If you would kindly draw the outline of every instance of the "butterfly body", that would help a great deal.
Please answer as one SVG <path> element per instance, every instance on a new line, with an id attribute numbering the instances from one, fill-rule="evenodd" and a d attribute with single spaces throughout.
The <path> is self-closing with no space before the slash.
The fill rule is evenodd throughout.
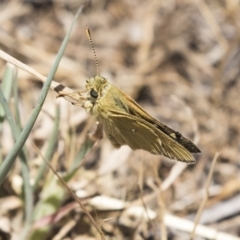
<path id="1" fill-rule="evenodd" d="M 191 153 L 198 153 L 201 151 L 191 141 L 185 138 L 180 134 L 162 123 L 151 116 L 146 112 L 130 97 L 115 86 L 111 84 L 104 78 L 100 76 L 97 76 L 88 80 L 87 81 L 85 90 L 79 92 L 79 102 L 75 105 L 80 105 L 86 109 L 91 114 L 96 117 L 97 121 L 101 124 L 108 139 L 110 140 L 114 147 L 118 148 L 123 145 L 127 145 L 134 150 L 138 149 L 142 149 L 154 154 L 164 155 L 169 158 L 194 164 L 195 160 Z"/>

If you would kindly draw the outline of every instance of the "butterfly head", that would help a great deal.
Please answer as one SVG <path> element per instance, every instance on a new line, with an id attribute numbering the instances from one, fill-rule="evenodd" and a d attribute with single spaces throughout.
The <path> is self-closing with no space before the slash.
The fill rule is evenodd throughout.
<path id="1" fill-rule="evenodd" d="M 80 97 L 79 101 L 81 102 L 81 106 L 85 108 L 88 112 L 91 112 L 92 109 L 95 104 L 104 96 L 107 89 L 109 85 L 108 81 L 104 78 L 100 76 L 96 76 L 96 77 L 86 80 L 86 89 L 83 91 L 79 92 Z"/>
<path id="2" fill-rule="evenodd" d="M 96 77 L 86 80 L 86 89 L 89 94 L 88 95 L 88 99 L 91 100 L 92 103 L 94 103 L 104 95 L 104 91 L 107 87 L 108 86 L 108 82 L 105 78 L 100 76 L 96 76 Z"/>

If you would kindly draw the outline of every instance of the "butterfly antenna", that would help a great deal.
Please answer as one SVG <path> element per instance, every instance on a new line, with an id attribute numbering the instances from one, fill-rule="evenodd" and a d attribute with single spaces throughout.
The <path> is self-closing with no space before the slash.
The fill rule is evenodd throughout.
<path id="1" fill-rule="evenodd" d="M 97 74 L 99 77 L 99 66 L 96 53 L 95 49 L 91 36 L 90 30 L 87 26 L 86 31 L 86 33 L 91 46 L 94 54 L 94 56 L 96 67 Z"/>

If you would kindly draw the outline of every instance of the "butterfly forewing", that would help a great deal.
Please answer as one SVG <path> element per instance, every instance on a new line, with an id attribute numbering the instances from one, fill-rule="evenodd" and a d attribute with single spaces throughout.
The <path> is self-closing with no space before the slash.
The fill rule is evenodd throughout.
<path id="1" fill-rule="evenodd" d="M 153 125 L 161 131 L 163 132 L 171 138 L 175 140 L 176 141 L 190 152 L 193 153 L 200 153 L 200 151 L 194 143 L 184 137 L 178 132 L 174 130 L 157 120 L 151 116 L 140 107 L 132 98 L 127 95 L 126 94 L 127 101 L 132 104 L 129 104 L 129 111 L 131 115 L 134 115 L 144 120 Z"/>
<path id="2" fill-rule="evenodd" d="M 160 130 L 153 125 L 144 120 L 132 115 L 122 112 L 115 111 L 111 110 L 108 115 L 109 119 L 118 133 L 124 141 L 118 144 L 124 145 L 125 144 L 129 146 L 133 149 L 142 149 L 150 152 L 154 154 L 161 154 L 167 157 L 186 162 L 194 164 L 195 160 L 189 151 L 187 150 L 177 142 Z"/>

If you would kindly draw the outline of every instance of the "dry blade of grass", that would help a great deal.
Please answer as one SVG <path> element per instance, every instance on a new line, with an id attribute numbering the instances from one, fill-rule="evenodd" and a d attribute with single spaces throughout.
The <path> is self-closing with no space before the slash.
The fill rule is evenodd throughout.
<path id="1" fill-rule="evenodd" d="M 53 238 L 52 240 L 59 240 L 63 239 L 66 234 L 77 224 L 77 219 L 73 219 L 75 220 L 71 220 L 66 223 L 60 230 Z"/>
<path id="2" fill-rule="evenodd" d="M 166 226 L 164 222 L 164 218 L 166 211 L 166 205 L 163 196 L 161 192 L 161 187 L 162 181 L 158 173 L 158 167 L 154 167 L 154 164 L 152 168 L 156 181 L 157 185 L 153 184 L 152 183 L 152 187 L 154 191 L 158 196 L 158 203 L 160 210 L 158 215 L 159 215 L 160 226 L 161 230 L 161 239 L 163 240 L 167 240 L 167 231 Z"/>
<path id="3" fill-rule="evenodd" d="M 2 50 L 0 48 L 0 57 L 6 61 L 27 72 L 34 76 L 39 80 L 42 82 L 44 82 L 46 81 L 46 77 L 39 73 L 35 70 L 25 64 L 13 57 L 8 54 Z M 74 104 L 78 103 L 79 101 L 79 94 L 77 93 L 73 90 L 55 81 L 52 81 L 50 88 L 59 94 L 62 94 L 62 98 L 63 97 L 68 101 Z M 70 96 L 68 95 L 63 95 L 66 94 L 71 94 Z"/>
<path id="4" fill-rule="evenodd" d="M 220 154 L 221 153 L 216 153 L 213 160 L 210 171 L 209 172 L 208 177 L 206 183 L 205 190 L 205 194 L 201 204 L 197 212 L 195 220 L 194 227 L 192 231 L 190 239 L 193 240 L 195 235 L 196 228 L 198 224 L 201 214 L 204 208 L 206 203 L 209 196 L 209 189 L 213 173 L 217 160 Z"/>
<path id="5" fill-rule="evenodd" d="M 100 235 L 102 240 L 105 240 L 104 234 L 103 233 L 101 227 L 98 226 L 98 224 L 82 203 L 77 196 L 68 186 L 60 176 L 53 168 L 44 158 L 40 151 L 37 147 L 37 146 L 33 144 L 33 146 L 38 153 L 44 161 L 54 174 L 58 178 L 61 183 L 69 193 L 75 200 L 79 205 L 83 211 L 88 217 Z"/>
<path id="6" fill-rule="evenodd" d="M 225 52 L 228 49 L 229 45 L 226 39 L 223 34 L 222 35 L 221 29 L 214 17 L 210 9 L 207 4 L 206 4 L 204 0 L 195 0 L 195 2 L 200 11 L 211 29 L 213 33 L 216 38 L 216 39 L 223 48 Z"/>
<path id="7" fill-rule="evenodd" d="M 217 240 L 240 240 L 240 238 L 232 235 L 225 232 L 219 231 L 213 228 L 204 226 L 202 225 L 197 225 L 196 231 L 196 235 L 205 239 L 212 240 L 212 239 Z M 180 217 L 169 214 L 166 214 L 164 220 L 165 223 L 167 227 L 190 233 L 194 227 L 194 222 L 191 221 Z"/>
<path id="8" fill-rule="evenodd" d="M 164 217 L 166 213 L 166 208 L 165 203 L 163 198 L 162 193 L 160 189 L 161 189 L 161 180 L 158 178 L 156 178 L 157 187 L 153 181 L 149 181 L 148 184 L 154 191 L 155 195 L 158 196 L 158 204 L 159 208 L 158 213 L 158 219 L 160 223 L 161 235 L 161 239 L 163 240 L 167 240 L 167 234 L 166 225 L 164 221 Z M 144 203 L 143 199 L 142 202 Z"/>
<path id="9" fill-rule="evenodd" d="M 149 194 L 149 195 L 144 196 L 143 199 L 145 202 L 149 202 L 153 199 L 157 197 L 157 195 L 161 193 L 162 191 L 166 191 L 176 180 L 180 175 L 186 168 L 188 165 L 185 163 L 180 162 L 176 162 L 172 168 L 168 176 L 162 183 L 159 191 L 154 191 L 154 192 Z M 139 204 L 142 202 L 138 199 L 132 202 L 133 205 L 138 204 Z"/>

